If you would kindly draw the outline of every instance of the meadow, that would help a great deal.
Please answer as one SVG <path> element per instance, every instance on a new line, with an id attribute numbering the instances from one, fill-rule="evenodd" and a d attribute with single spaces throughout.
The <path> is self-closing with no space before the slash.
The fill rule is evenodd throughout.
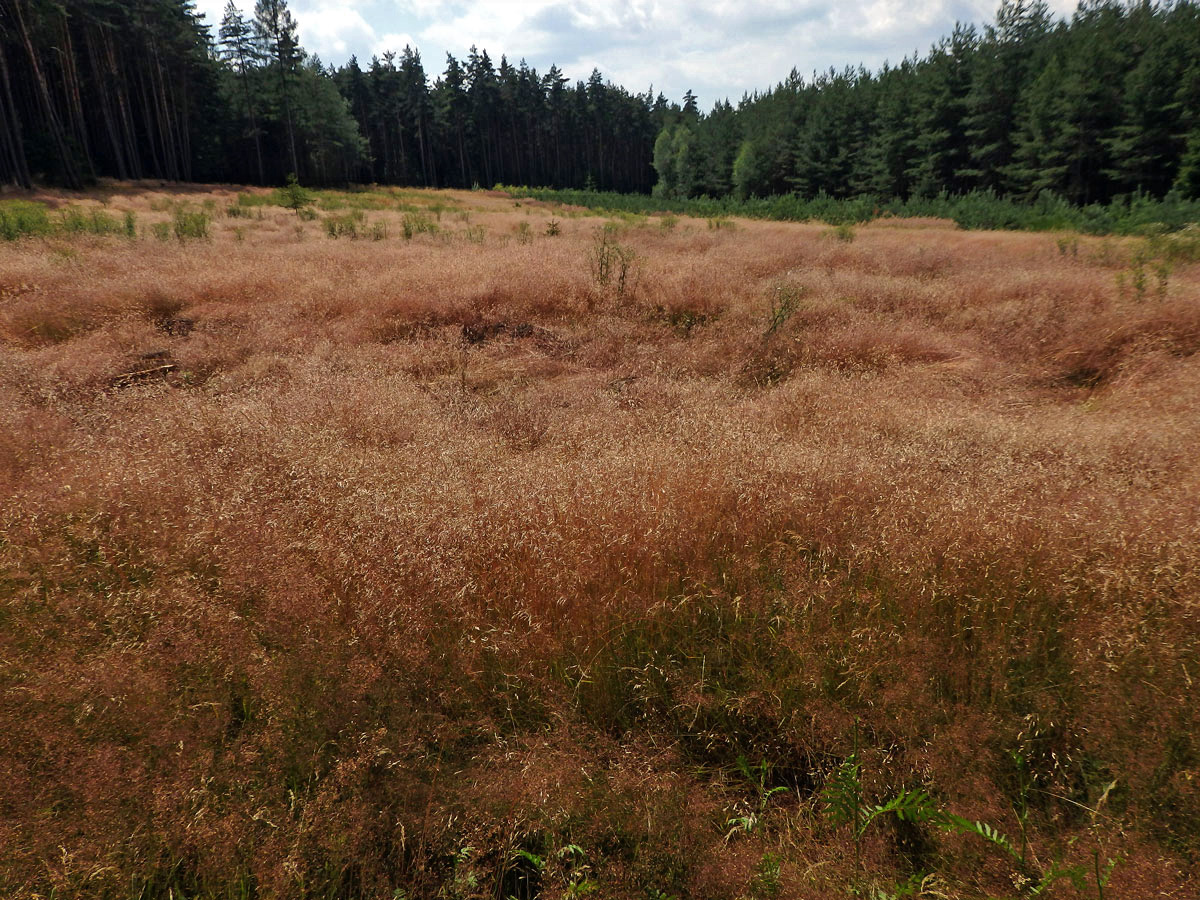
<path id="1" fill-rule="evenodd" d="M 864 225 L 607 213 L 493 192 L 183 190 L 111 185 L 86 196 L 46 192 L 0 201 L 0 802 L 0 895 L 16 898 L 699 898 L 1189 898 L 1200 888 L 1200 238 L 1195 228 L 1137 238 L 961 230 L 948 220 L 883 217 Z"/>

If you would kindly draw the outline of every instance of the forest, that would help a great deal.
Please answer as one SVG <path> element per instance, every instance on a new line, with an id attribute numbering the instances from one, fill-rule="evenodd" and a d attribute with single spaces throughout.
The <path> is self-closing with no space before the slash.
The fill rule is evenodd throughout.
<path id="1" fill-rule="evenodd" d="M 574 84 L 556 65 L 544 72 L 473 47 L 464 60 L 447 55 L 444 71 L 432 76 L 415 47 L 333 67 L 302 49 L 288 0 L 259 0 L 245 12 L 230 2 L 220 23 L 206 23 L 189 0 L 0 0 L 0 106 L 3 116 L 0 181 L 82 187 L 98 178 L 277 184 L 294 172 L 305 183 L 459 187 L 500 183 L 647 193 L 661 197 L 870 196 L 886 200 L 984 191 L 1025 200 L 1049 193 L 1075 204 L 1104 203 L 1123 195 L 1200 194 L 1200 7 L 1194 2 L 1085 0 L 1068 21 L 1055 19 L 1043 2 L 1004 0 L 992 25 L 961 24 L 927 52 L 872 71 L 860 66 L 803 76 L 797 69 L 775 87 L 702 111 L 690 90 L 679 104 L 651 91 L 635 94 L 594 72 Z"/>

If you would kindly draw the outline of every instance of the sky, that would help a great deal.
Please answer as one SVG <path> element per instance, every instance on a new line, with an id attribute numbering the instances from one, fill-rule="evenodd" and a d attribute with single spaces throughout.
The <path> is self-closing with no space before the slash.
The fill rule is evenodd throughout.
<path id="1" fill-rule="evenodd" d="M 572 80 L 585 80 L 596 67 L 605 78 L 637 94 L 652 88 L 677 102 L 691 88 L 705 111 L 722 98 L 736 103 L 744 93 L 774 86 L 795 67 L 802 75 L 862 63 L 873 69 L 916 52 L 923 56 L 932 44 L 952 31 L 956 21 L 979 23 L 992 22 L 999 0 L 764 0 L 749 2 L 710 0 L 402 0 L 290 0 L 304 48 L 327 64 L 341 65 L 354 53 L 365 68 L 373 56 L 410 45 L 419 50 L 430 80 L 444 71 L 447 51 L 462 59 L 472 45 L 487 50 L 497 66 L 503 53 L 515 64 L 522 58 L 543 74 L 553 62 Z M 227 0 L 195 0 L 215 32 Z M 1070 15 L 1076 0 L 1048 0 L 1055 14 Z M 249 16 L 254 0 L 234 0 Z"/>

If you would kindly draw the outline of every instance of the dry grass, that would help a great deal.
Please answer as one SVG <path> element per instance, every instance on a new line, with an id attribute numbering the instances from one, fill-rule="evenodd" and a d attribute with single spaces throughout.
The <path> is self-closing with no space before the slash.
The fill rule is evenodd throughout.
<path id="1" fill-rule="evenodd" d="M 1012 864 L 966 839 L 886 826 L 866 835 L 863 877 L 852 872 L 849 837 L 823 820 L 818 791 L 859 737 L 869 800 L 922 786 L 950 810 L 1018 835 L 1016 810 L 1027 809 L 1032 873 L 1053 861 L 1121 857 L 1106 897 L 1195 896 L 1200 845 L 1200 556 L 1200 267 L 1175 266 L 1164 294 L 1135 298 L 1116 281 L 1129 247 L 1081 238 L 1077 256 L 1062 256 L 1047 235 L 960 232 L 940 223 L 875 223 L 841 243 L 814 225 L 627 222 L 610 237 L 637 255 L 626 289 L 596 284 L 589 264 L 603 220 L 486 193 L 383 195 L 358 207 L 388 228 L 385 240 L 329 240 L 322 224 L 267 205 L 227 218 L 235 191 L 153 193 L 118 187 L 104 200 L 115 216 L 133 210 L 142 228 L 171 219 L 170 204 L 214 202 L 210 241 L 55 236 L 0 245 L 0 677 L 0 892 L 6 896 L 409 897 L 656 897 L 833 897 L 929 872 L 926 897 L 1017 896 Z M 731 835 L 727 821 L 755 807 L 756 788 L 738 774 L 737 758 L 768 762 L 776 794 L 753 832 Z M 403 216 L 416 207 L 439 229 L 404 240 Z M 772 299 L 797 298 L 770 334 Z"/>

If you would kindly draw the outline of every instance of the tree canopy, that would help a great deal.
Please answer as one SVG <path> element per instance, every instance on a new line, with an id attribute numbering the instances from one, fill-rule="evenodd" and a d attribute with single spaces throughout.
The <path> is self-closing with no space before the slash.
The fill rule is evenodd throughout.
<path id="1" fill-rule="evenodd" d="M 656 193 L 670 198 L 773 195 L 903 198 L 982 190 L 1029 200 L 1048 192 L 1082 204 L 1137 192 L 1159 197 L 1174 189 L 1193 197 L 1200 189 L 1200 11 L 1197 0 L 1084 0 L 1069 20 L 1055 20 L 1042 0 L 1004 0 L 994 22 L 980 28 L 962 23 L 927 52 L 875 70 L 849 67 L 803 77 L 796 71 L 774 87 L 702 113 L 692 91 L 675 104 L 651 90 L 634 94 L 594 72 L 573 84 L 556 65 L 544 72 L 473 47 L 464 60 L 448 55 L 440 72 L 430 72 L 414 46 L 333 68 L 303 50 L 287 0 L 259 0 L 245 11 L 230 0 L 219 24 L 208 26 L 188 0 L 0 0 L 0 180 L 28 186 L 36 179 L 78 188 L 100 176 L 279 184 L 291 173 L 310 183 L 372 182 L 437 187 L 512 184 Z"/>

